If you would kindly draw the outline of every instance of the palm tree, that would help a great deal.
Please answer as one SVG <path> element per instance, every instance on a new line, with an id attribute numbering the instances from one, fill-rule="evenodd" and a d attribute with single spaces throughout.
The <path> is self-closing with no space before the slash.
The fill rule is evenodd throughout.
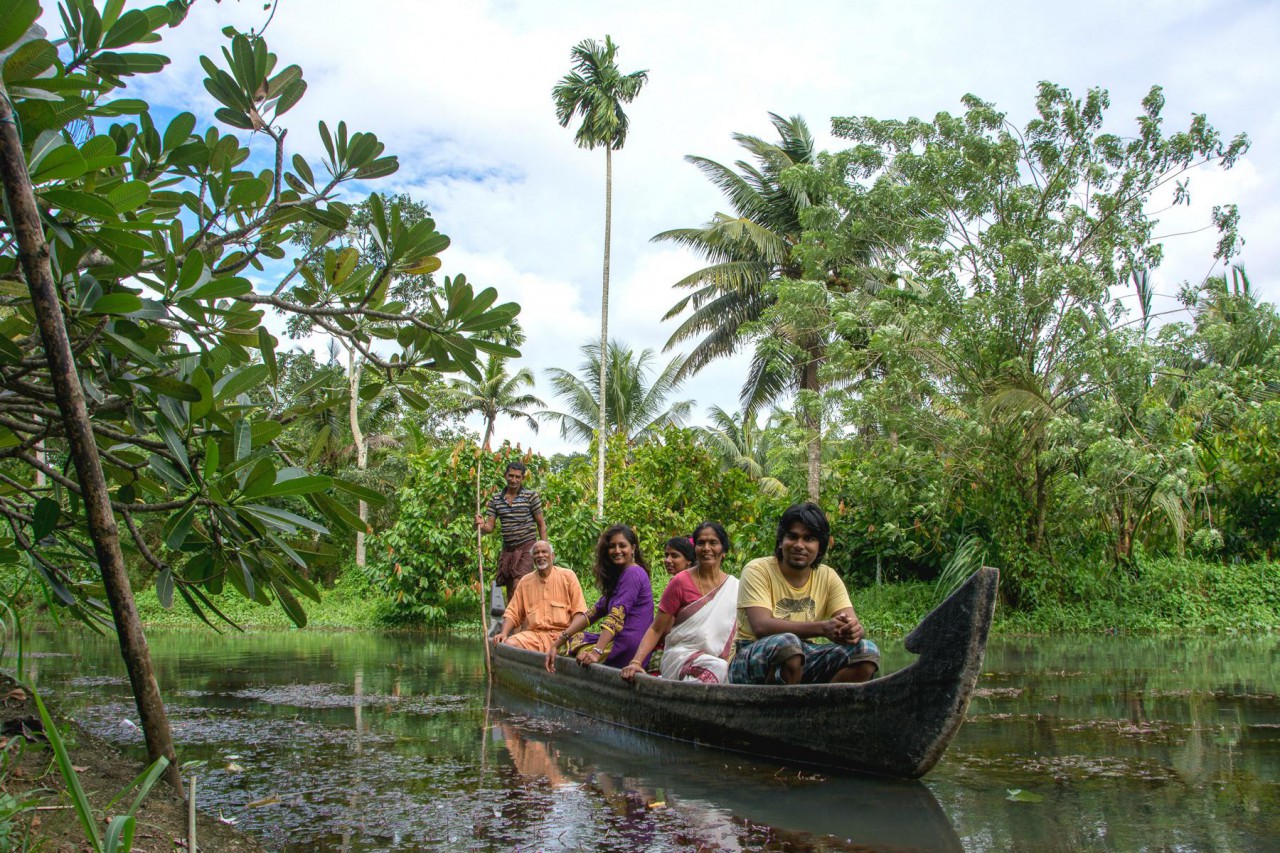
<path id="1" fill-rule="evenodd" d="M 702 428 L 704 439 L 721 461 L 723 468 L 737 468 L 746 472 L 750 479 L 758 484 L 762 492 L 772 497 L 784 496 L 788 490 L 781 481 L 767 473 L 769 434 L 760 432 L 752 416 L 727 413 L 717 405 L 709 410 L 710 426 Z"/>
<path id="2" fill-rule="evenodd" d="M 450 386 L 460 411 L 479 413 L 485 418 L 485 429 L 481 447 L 488 448 L 497 418 L 503 416 L 525 421 L 536 432 L 539 427 L 538 422 L 528 410 L 532 407 L 545 407 L 544 401 L 529 393 L 523 393 L 524 389 L 532 389 L 534 385 L 533 375 L 528 368 L 522 368 L 513 375 L 506 372 L 506 359 L 499 356 L 492 356 L 484 363 L 481 381 L 463 380 L 453 380 Z"/>
<path id="3" fill-rule="evenodd" d="M 686 400 L 668 404 L 666 399 L 678 389 L 681 381 L 678 377 L 684 364 L 684 358 L 678 355 L 654 377 L 651 364 L 656 356 L 653 350 L 646 348 L 637 354 L 624 344 L 610 340 L 608 351 L 608 372 L 613 378 L 606 397 L 604 439 L 611 435 L 624 435 L 631 445 L 653 436 L 660 428 L 670 425 L 681 426 L 688 420 L 694 401 Z M 568 412 L 543 411 L 538 416 L 560 423 L 561 436 L 590 442 L 600 421 L 599 401 L 600 349 L 598 343 L 590 342 L 580 348 L 585 357 L 577 375 L 563 369 L 553 368 L 547 372 L 557 396 L 565 401 Z"/>
<path id="4" fill-rule="evenodd" d="M 772 112 L 769 117 L 781 140 L 775 143 L 739 133 L 733 138 L 752 155 L 755 164 L 739 160 L 734 168 L 697 156 L 685 157 L 725 193 L 735 213 L 717 213 L 705 226 L 664 231 L 652 239 L 683 244 L 711 263 L 675 284 L 694 291 L 672 306 L 663 319 L 673 319 L 692 307 L 692 311 L 671 336 L 667 349 L 692 338 L 701 338 L 688 357 L 681 378 L 698 371 L 716 359 L 732 355 L 752 337 L 757 342 L 750 372 L 740 396 L 747 418 L 790 392 L 821 392 L 819 369 L 825 359 L 830 324 L 795 323 L 769 316 L 777 301 L 775 282 L 804 279 L 804 271 L 794 252 L 802 237 L 801 210 L 828 201 L 818 189 L 781 180 L 784 171 L 798 165 L 814 165 L 817 161 L 813 138 L 802 116 L 786 119 Z M 808 492 L 811 500 L 819 500 L 822 418 L 820 403 L 807 398 L 801 412 L 808 432 Z M 760 322 L 768 318 L 766 334 L 760 334 Z"/>
<path id="5" fill-rule="evenodd" d="M 634 101 L 647 79 L 647 70 L 621 73 L 615 62 L 617 47 L 607 34 L 603 46 L 592 39 L 583 40 L 571 50 L 572 70 L 553 89 L 557 118 L 562 127 L 567 127 L 575 114 L 582 116 L 574 141 L 580 148 L 593 149 L 602 145 L 606 153 L 606 183 L 600 350 L 605 350 L 608 337 L 608 322 L 612 181 L 612 152 L 625 144 L 629 121 L 621 105 Z M 600 360 L 598 385 L 599 441 L 597 464 L 597 518 L 604 518 L 604 478 L 605 420 L 606 360 Z"/>

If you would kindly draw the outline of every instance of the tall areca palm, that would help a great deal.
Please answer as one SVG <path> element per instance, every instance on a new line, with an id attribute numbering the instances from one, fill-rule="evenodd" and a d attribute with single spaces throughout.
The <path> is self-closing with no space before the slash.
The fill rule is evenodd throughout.
<path id="1" fill-rule="evenodd" d="M 816 395 L 820 390 L 819 368 L 825 359 L 829 325 L 769 317 L 778 300 L 777 282 L 804 279 L 804 271 L 794 252 L 803 237 L 802 210 L 828 201 L 819 189 L 781 179 L 784 171 L 798 165 L 814 165 L 817 161 L 813 138 L 803 118 L 769 114 L 780 141 L 772 142 L 742 133 L 733 136 L 755 162 L 737 161 L 732 168 L 700 156 L 685 157 L 726 194 L 734 213 L 717 213 L 705 226 L 662 231 L 653 240 L 673 242 L 691 249 L 710 263 L 675 284 L 692 291 L 670 309 L 664 319 L 673 319 L 692 309 L 668 341 L 667 349 L 690 339 L 701 338 L 686 360 L 683 375 L 695 373 L 716 359 L 732 355 L 752 338 L 756 344 L 750 372 L 740 397 L 748 418 L 789 392 Z M 810 435 L 808 451 L 808 491 L 811 499 L 818 500 L 821 451 L 822 414 L 819 402 L 807 398 L 802 406 L 803 419 Z M 767 320 L 765 334 L 760 333 L 761 320 Z"/>
<path id="2" fill-rule="evenodd" d="M 450 385 L 460 411 L 479 413 L 485 418 L 485 429 L 481 447 L 488 447 L 498 416 L 505 416 L 518 420 L 523 420 L 536 432 L 540 424 L 529 410 L 533 407 L 543 407 L 547 405 L 540 399 L 524 390 L 534 388 L 534 378 L 529 368 L 523 368 L 510 375 L 506 370 L 506 359 L 499 356 L 492 356 L 484 363 L 481 381 L 455 380 Z"/>
<path id="3" fill-rule="evenodd" d="M 608 389 L 604 414 L 606 429 L 602 436 L 624 435 L 630 444 L 642 441 L 666 425 L 680 426 L 687 422 L 694 402 L 686 400 L 668 404 L 668 399 L 679 387 L 684 358 L 678 355 L 654 376 L 652 363 L 657 355 L 647 348 L 638 353 L 616 341 L 610 341 L 608 351 L 608 372 L 614 378 Z M 580 347 L 584 357 L 578 375 L 556 367 L 548 371 L 554 391 L 566 404 L 567 412 L 543 411 L 538 416 L 559 423 L 562 437 L 590 441 L 600 421 L 599 399 L 600 349 L 598 343 L 590 342 Z"/>
<path id="4" fill-rule="evenodd" d="M 612 152 L 624 146 L 630 122 L 621 106 L 633 101 L 647 80 L 647 71 L 621 72 L 615 62 L 617 47 L 607 34 L 603 46 L 592 39 L 583 40 L 571 50 L 572 71 L 553 88 L 557 119 L 562 126 L 567 126 L 575 114 L 582 118 L 574 138 L 579 147 L 592 150 L 603 145 L 606 155 L 606 183 L 600 350 L 606 349 L 608 337 L 608 324 L 612 183 Z M 598 404 L 600 441 L 597 462 L 597 518 L 604 517 L 604 455 L 605 415 L 604 394 L 607 387 L 606 360 L 600 359 Z"/>

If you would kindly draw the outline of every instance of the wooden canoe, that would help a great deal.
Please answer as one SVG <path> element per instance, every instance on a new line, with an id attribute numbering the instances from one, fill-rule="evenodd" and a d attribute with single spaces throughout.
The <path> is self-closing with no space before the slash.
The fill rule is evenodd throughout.
<path id="1" fill-rule="evenodd" d="M 905 649 L 919 657 L 902 669 L 864 684 L 786 686 L 712 685 L 641 676 L 632 684 L 621 679 L 618 669 L 597 664 L 583 669 L 571 658 L 560 656 L 555 674 L 546 673 L 543 655 L 503 645 L 493 654 L 493 675 L 499 683 L 541 702 L 635 730 L 789 763 L 847 770 L 889 777 L 913 779 L 922 777 L 934 767 L 962 722 L 980 672 L 996 599 L 998 571 L 983 567 L 927 616 L 904 640 Z"/>

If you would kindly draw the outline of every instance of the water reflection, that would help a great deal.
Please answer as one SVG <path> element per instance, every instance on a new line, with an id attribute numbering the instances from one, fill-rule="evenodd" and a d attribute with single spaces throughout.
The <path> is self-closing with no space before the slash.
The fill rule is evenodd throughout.
<path id="1" fill-rule="evenodd" d="M 700 851 L 733 850 L 1249 851 L 1271 849 L 1280 832 L 1280 637 L 1173 642 L 1127 638 L 994 640 L 965 726 L 925 785 L 891 785 L 835 776 L 823 778 L 614 729 L 496 691 L 487 703 L 480 644 L 451 636 L 297 633 L 226 635 L 155 632 L 151 647 L 183 760 L 204 759 L 200 803 L 284 850 Z M 109 640 L 80 634 L 33 640 L 35 652 L 67 652 L 28 659 L 28 676 L 99 736 L 142 754 L 141 734 L 122 720 L 137 720 L 118 652 Z M 907 662 L 904 651 L 886 648 L 888 670 Z"/>
<path id="2" fill-rule="evenodd" d="M 577 786 L 614 814 L 636 849 L 645 849 L 652 841 L 652 813 L 661 812 L 678 826 L 681 842 L 699 850 L 785 849 L 790 850 L 962 850 L 961 843 L 932 793 L 922 784 L 825 775 L 774 765 L 742 761 L 738 756 L 657 739 L 533 703 L 505 690 L 495 689 L 494 699 L 508 717 L 495 725 L 493 735 L 502 738 L 513 767 L 520 776 L 551 788 Z"/>

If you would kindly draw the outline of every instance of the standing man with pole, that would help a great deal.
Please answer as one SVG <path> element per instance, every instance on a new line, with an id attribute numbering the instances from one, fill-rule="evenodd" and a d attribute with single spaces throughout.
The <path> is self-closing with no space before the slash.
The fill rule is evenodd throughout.
<path id="1" fill-rule="evenodd" d="M 531 547 L 536 540 L 547 540 L 547 530 L 539 494 L 522 486 L 528 469 L 522 462 L 513 461 L 508 463 L 505 472 L 506 488 L 491 498 L 483 515 L 477 514 L 475 520 L 477 530 L 482 534 L 491 534 L 500 520 L 503 547 L 499 560 L 495 581 L 505 588 L 507 601 L 511 599 L 516 581 L 533 570 Z"/>

